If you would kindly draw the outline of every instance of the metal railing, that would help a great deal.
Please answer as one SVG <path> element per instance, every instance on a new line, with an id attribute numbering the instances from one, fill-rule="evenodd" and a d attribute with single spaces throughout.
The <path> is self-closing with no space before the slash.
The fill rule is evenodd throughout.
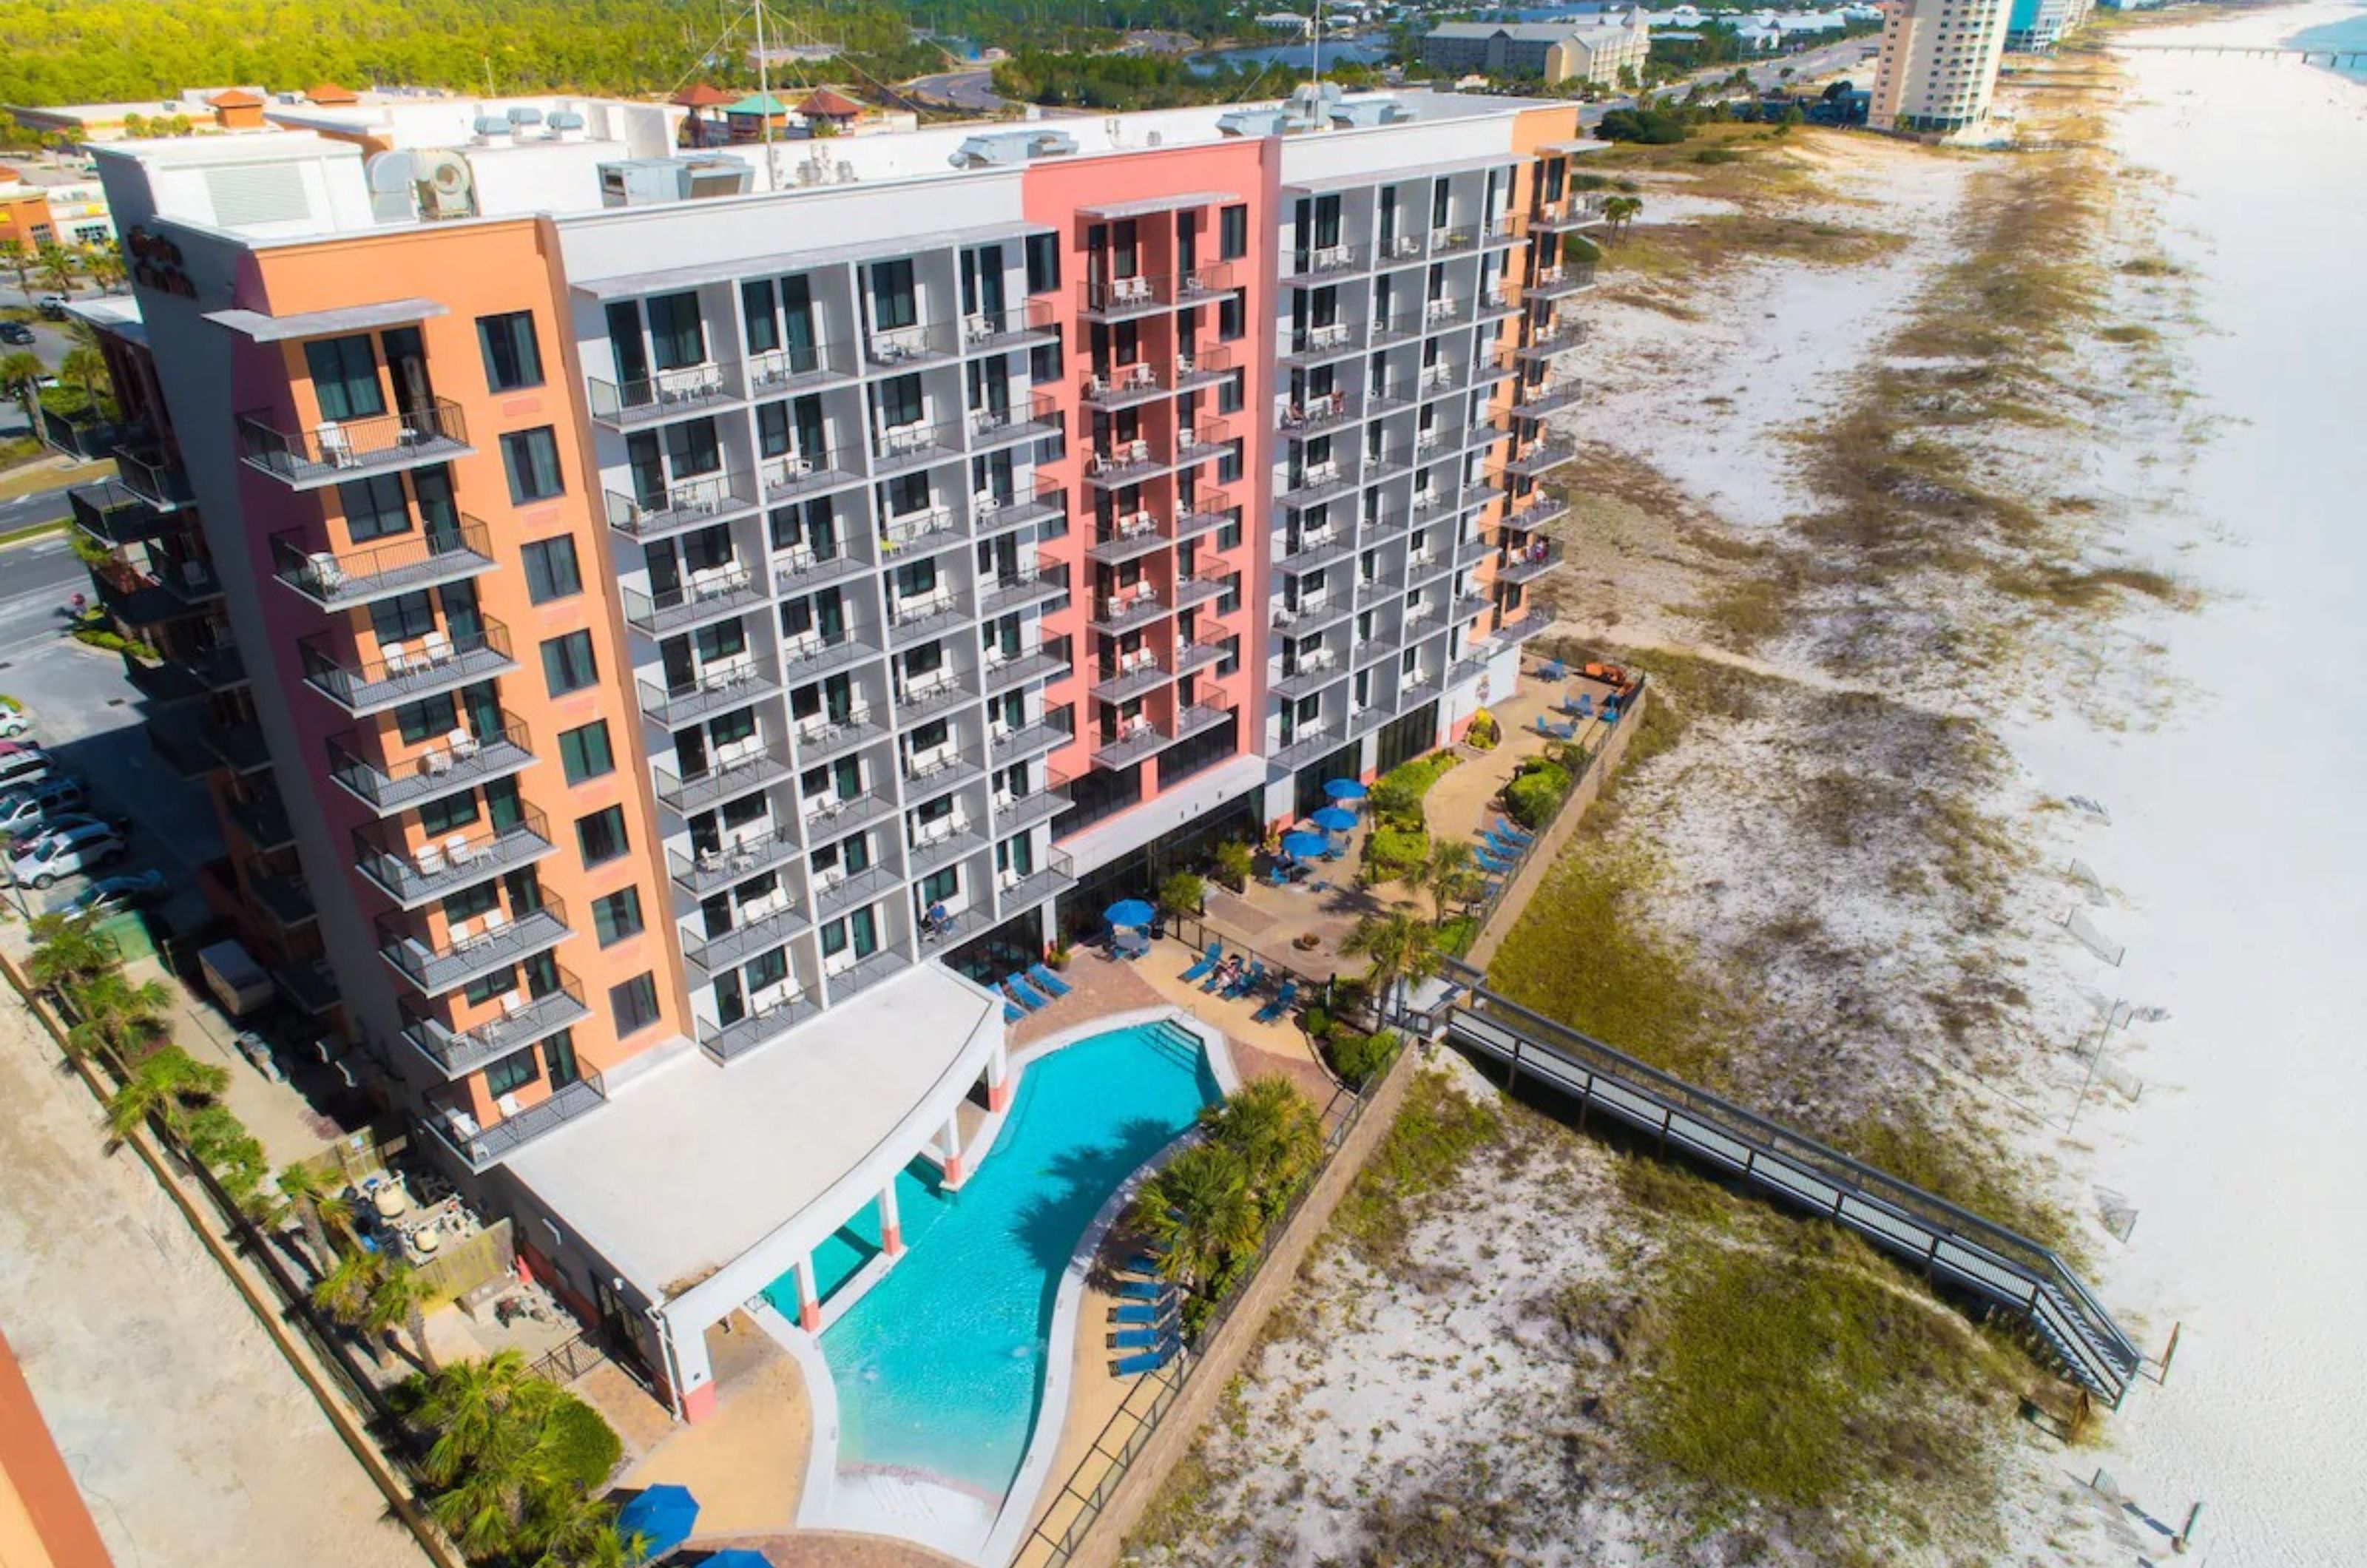
<path id="1" fill-rule="evenodd" d="M 456 939 L 448 936 L 444 946 L 432 946 L 412 930 L 413 919 L 392 915 L 380 916 L 375 925 L 379 951 L 389 963 L 426 995 L 437 995 L 486 973 L 554 945 L 571 935 L 564 905 L 556 895 L 537 890 L 539 903 L 504 914 L 503 920 Z"/>
<path id="2" fill-rule="evenodd" d="M 612 491 L 606 493 L 606 516 L 611 527 L 634 537 L 648 537 L 709 522 L 721 515 L 755 504 L 742 478 L 708 475 L 674 482 L 643 495 L 629 496 Z"/>
<path id="3" fill-rule="evenodd" d="M 504 826 L 482 826 L 472 831 L 428 839 L 414 848 L 402 843 L 391 847 L 370 831 L 356 828 L 351 836 L 357 869 L 398 902 L 407 906 L 439 897 L 533 862 L 554 847 L 546 817 L 533 807 L 521 807 L 518 819 Z"/>
<path id="4" fill-rule="evenodd" d="M 476 631 L 451 635 L 429 633 L 412 645 L 397 641 L 382 644 L 382 658 L 357 664 L 347 663 L 332 652 L 323 639 L 305 638 L 298 644 L 305 682 L 354 713 L 407 701 L 504 671 L 514 666 L 505 628 L 500 622 L 485 617 Z"/>
<path id="5" fill-rule="evenodd" d="M 962 457 L 966 442 L 964 423 L 957 421 L 946 421 L 934 423 L 918 423 L 872 430 L 869 438 L 875 473 L 890 473 L 914 466 L 952 461 Z"/>
<path id="6" fill-rule="evenodd" d="M 798 347 L 784 347 L 751 356 L 745 367 L 751 398 L 761 398 L 821 380 L 844 378 L 852 375 L 851 358 L 841 344 L 819 344 Z"/>
<path id="7" fill-rule="evenodd" d="M 921 365 L 956 355 L 960 345 L 957 323 L 946 321 L 885 329 L 872 333 L 865 343 L 865 358 L 873 367 L 892 368 Z"/>
<path id="8" fill-rule="evenodd" d="M 369 761 L 359 748 L 368 744 L 358 731 L 347 731 L 325 742 L 334 780 L 386 816 L 517 770 L 536 761 L 527 727 L 504 709 L 500 728 L 487 735 L 464 734 L 457 746 L 450 738 L 396 764 Z"/>
<path id="9" fill-rule="evenodd" d="M 311 432 L 284 432 L 270 423 L 271 416 L 259 412 L 240 415 L 237 422 L 243 460 L 259 470 L 293 484 L 318 482 L 427 461 L 441 461 L 469 450 L 462 408 L 448 400 L 436 400 L 429 404 L 396 412 L 341 421 L 323 421 Z"/>
<path id="10" fill-rule="evenodd" d="M 702 412 L 736 398 L 730 366 L 719 362 L 660 371 L 644 378 L 620 382 L 588 377 L 590 413 L 595 420 L 611 425 L 667 419 Z"/>
<path id="11" fill-rule="evenodd" d="M 440 583 L 493 568 L 488 525 L 463 514 L 456 526 L 432 525 L 387 543 L 341 554 L 305 549 L 302 540 L 308 530 L 288 530 L 273 536 L 270 543 L 276 578 L 324 608 L 342 608 L 374 598 Z"/>

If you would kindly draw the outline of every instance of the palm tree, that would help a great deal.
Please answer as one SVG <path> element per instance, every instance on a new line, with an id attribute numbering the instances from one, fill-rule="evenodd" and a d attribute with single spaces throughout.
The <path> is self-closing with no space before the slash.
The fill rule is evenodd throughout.
<path id="1" fill-rule="evenodd" d="M 54 288 L 59 293 L 71 296 L 75 279 L 73 254 L 61 247 L 51 245 L 42 247 L 38 253 L 36 265 L 44 282 Z"/>
<path id="2" fill-rule="evenodd" d="M 1369 960 L 1368 978 L 1396 1012 L 1402 1010 L 1407 988 L 1437 973 L 1442 960 L 1433 927 L 1402 912 L 1365 916 L 1342 947 L 1342 953 Z"/>
<path id="3" fill-rule="evenodd" d="M 1633 220 L 1644 208 L 1642 197 L 1623 195 L 1608 197 L 1603 204 L 1603 212 L 1610 232 L 1614 236 L 1622 236 L 1632 224 Z"/>
<path id="4" fill-rule="evenodd" d="M 1161 1272 L 1169 1279 L 1204 1283 L 1219 1276 L 1230 1259 L 1255 1247 L 1262 1229 L 1259 1211 L 1250 1193 L 1246 1163 L 1236 1150 L 1214 1142 L 1202 1142 L 1182 1151 L 1140 1186 L 1135 1201 L 1134 1224 L 1145 1236 L 1164 1248 Z"/>
<path id="5" fill-rule="evenodd" d="M 47 368 L 34 354 L 26 350 L 17 350 L 0 357 L 0 386 L 7 389 L 28 406 L 28 415 L 41 379 L 48 374 Z"/>
<path id="6" fill-rule="evenodd" d="M 1246 1168 L 1248 1183 L 1269 1221 L 1279 1214 L 1299 1185 L 1320 1163 L 1324 1142 L 1319 1115 L 1305 1096 L 1285 1077 L 1271 1076 L 1251 1080 L 1224 1102 L 1204 1113 L 1202 1120 L 1211 1141 L 1236 1152 Z"/>
<path id="7" fill-rule="evenodd" d="M 357 1248 L 338 1257 L 329 1269 L 314 1285 L 310 1296 L 314 1306 L 345 1327 L 361 1327 L 367 1321 L 370 1298 L 378 1285 L 384 1268 L 377 1255 Z"/>
<path id="8" fill-rule="evenodd" d="M 507 1348 L 484 1360 L 462 1361 L 441 1369 L 431 1380 L 418 1413 L 421 1421 L 438 1434 L 425 1461 L 429 1479 L 441 1484 L 466 1469 L 479 1454 L 493 1448 L 506 1412 L 530 1380 L 522 1352 Z"/>
<path id="9" fill-rule="evenodd" d="M 382 1272 L 370 1291 L 365 1305 L 365 1326 L 385 1335 L 394 1344 L 397 1327 L 408 1334 L 412 1343 L 413 1358 L 422 1370 L 432 1376 L 437 1369 L 426 1331 L 425 1308 L 436 1294 L 423 1274 L 410 1267 L 391 1267 Z"/>
<path id="10" fill-rule="evenodd" d="M 71 992 L 96 976 L 115 970 L 120 956 L 113 941 L 99 932 L 93 922 L 62 914 L 37 916 L 29 929 L 36 945 L 28 964 L 28 975 L 39 987 Z"/>
<path id="11" fill-rule="evenodd" d="M 106 1049 L 126 1063 L 142 1060 L 170 1038 L 170 1027 L 164 1016 L 171 1004 L 172 992 L 157 979 L 134 985 L 118 966 L 89 977 L 74 989 L 73 1001 L 82 1019 L 68 1032 L 67 1049 L 78 1054 Z"/>
<path id="12" fill-rule="evenodd" d="M 293 1164 L 281 1171 L 277 1179 L 277 1191 L 295 1208 L 313 1258 L 325 1267 L 334 1259 L 327 1226 L 346 1220 L 352 1207 L 333 1183 L 325 1179 L 316 1168 Z"/>
<path id="13" fill-rule="evenodd" d="M 31 276 L 36 265 L 35 254 L 22 240 L 12 238 L 0 239 L 0 265 L 7 267 L 14 274 L 17 293 L 29 296 Z"/>
<path id="14" fill-rule="evenodd" d="M 537 1500 L 522 1530 L 538 1551 L 531 1568 L 631 1568 L 647 1556 L 651 1540 L 639 1532 L 625 1537 L 615 1529 L 616 1504 L 570 1486 Z"/>
<path id="15" fill-rule="evenodd" d="M 108 1104 L 108 1121 L 113 1139 L 120 1144 L 153 1115 L 161 1118 L 176 1137 L 182 1135 L 189 1111 L 216 1099 L 229 1085 L 227 1069 L 198 1062 L 176 1046 L 165 1046 L 141 1061 Z"/>
<path id="16" fill-rule="evenodd" d="M 449 1488 L 435 1499 L 430 1510 L 472 1555 L 507 1555 L 525 1541 L 530 1510 L 555 1495 L 562 1481 L 553 1424 L 547 1419 L 561 1391 L 545 1381 L 520 1374 L 493 1408 L 491 1427 L 479 1428 L 481 1440 L 459 1467 L 441 1473 Z M 445 1450 L 446 1432 L 429 1450 L 430 1479 L 438 1478 L 436 1455 Z"/>
<path id="17" fill-rule="evenodd" d="M 1433 905 L 1433 926 L 1443 926 L 1449 903 L 1465 903 L 1477 892 L 1480 879 L 1475 866 L 1473 846 L 1467 840 L 1441 839 L 1433 841 L 1426 860 L 1406 870 L 1399 879 L 1404 884 L 1426 892 Z"/>
<path id="18" fill-rule="evenodd" d="M 84 266 L 94 286 L 103 291 L 109 290 L 120 286 L 127 276 L 127 268 L 120 254 L 111 245 L 89 247 L 84 254 Z"/>
<path id="19" fill-rule="evenodd" d="M 79 345 L 67 351 L 61 360 L 58 369 L 59 375 L 83 391 L 86 406 L 95 413 L 99 406 L 97 386 L 108 379 L 108 367 L 103 355 L 93 347 Z"/>

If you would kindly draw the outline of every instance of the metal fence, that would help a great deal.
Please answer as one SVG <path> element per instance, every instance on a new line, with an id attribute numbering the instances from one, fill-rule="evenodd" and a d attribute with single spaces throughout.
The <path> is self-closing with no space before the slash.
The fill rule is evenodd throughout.
<path id="1" fill-rule="evenodd" d="M 1530 831 L 1530 837 L 1512 856 L 1508 869 L 1495 875 L 1487 895 L 1471 908 L 1473 941 L 1487 930 L 1532 860 L 1543 850 L 1564 813 L 1569 810 L 1610 741 L 1640 707 L 1640 700 L 1648 678 L 1637 675 L 1636 687 L 1615 708 L 1615 716 L 1605 728 L 1601 743 L 1591 749 L 1570 745 L 1565 748 L 1563 764 L 1572 780 L 1551 817 Z"/>

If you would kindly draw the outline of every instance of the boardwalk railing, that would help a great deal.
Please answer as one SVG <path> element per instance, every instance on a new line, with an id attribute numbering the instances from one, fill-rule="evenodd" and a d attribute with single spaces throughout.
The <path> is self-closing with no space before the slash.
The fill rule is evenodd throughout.
<path id="1" fill-rule="evenodd" d="M 1485 990 L 1477 973 L 1457 964 L 1449 975 L 1457 988 L 1438 1010 L 1447 1038 L 1578 1100 L 1580 1119 L 1595 1109 L 1765 1193 L 1848 1227 L 1885 1250 L 2017 1314 L 2049 1346 L 2078 1383 L 2117 1406 L 2138 1371 L 2142 1354 L 2063 1260 L 2049 1248 Z"/>

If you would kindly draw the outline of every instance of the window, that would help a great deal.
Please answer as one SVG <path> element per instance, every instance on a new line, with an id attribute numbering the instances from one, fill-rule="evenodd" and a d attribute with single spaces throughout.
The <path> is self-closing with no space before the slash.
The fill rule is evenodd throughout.
<path id="1" fill-rule="evenodd" d="M 1219 677 L 1229 676 L 1237 672 L 1240 666 L 1240 637 L 1236 636 L 1224 638 L 1218 643 L 1222 655 L 1216 668 L 1216 674 Z"/>
<path id="2" fill-rule="evenodd" d="M 386 408 L 372 344 L 367 333 L 345 337 L 315 340 L 305 344 L 306 361 L 323 419 L 334 421 L 366 418 L 384 414 Z"/>
<path id="3" fill-rule="evenodd" d="M 1244 443 L 1238 439 L 1228 443 L 1219 456 L 1216 479 L 1221 484 L 1238 481 L 1242 477 Z"/>
<path id="4" fill-rule="evenodd" d="M 1220 214 L 1220 258 L 1226 260 L 1240 259 L 1246 255 L 1248 238 L 1248 210 L 1246 205 L 1231 205 L 1222 209 Z"/>
<path id="5" fill-rule="evenodd" d="M 572 1040 L 572 1029 L 561 1029 L 542 1043 L 541 1049 L 550 1084 L 554 1091 L 578 1080 L 581 1076 Z"/>
<path id="6" fill-rule="evenodd" d="M 651 351 L 660 371 L 684 368 L 703 364 L 707 357 L 702 320 L 697 296 L 694 291 L 651 298 L 647 302 Z"/>
<path id="7" fill-rule="evenodd" d="M 947 868 L 930 874 L 923 879 L 919 890 L 919 897 L 923 908 L 946 901 L 956 897 L 959 891 L 959 879 L 957 868 Z"/>
<path id="8" fill-rule="evenodd" d="M 606 722 L 603 720 L 560 733 L 558 741 L 565 779 L 571 786 L 614 772 L 614 762 Z"/>
<path id="9" fill-rule="evenodd" d="M 513 502 L 519 504 L 552 498 L 563 492 L 555 438 L 550 426 L 502 434 L 501 447 Z"/>
<path id="10" fill-rule="evenodd" d="M 489 389 L 496 392 L 538 386 L 544 380 L 532 312 L 518 311 L 479 318 L 478 326 Z"/>
<path id="11" fill-rule="evenodd" d="M 640 933 L 644 927 L 640 903 L 637 886 L 629 886 L 593 901 L 592 907 L 597 944 L 606 947 Z"/>
<path id="12" fill-rule="evenodd" d="M 413 523 L 402 480 L 399 475 L 384 475 L 364 479 L 345 481 L 338 485 L 337 491 L 349 538 L 356 544 L 409 532 Z"/>
<path id="13" fill-rule="evenodd" d="M 621 806 L 612 806 L 577 820 L 576 829 L 583 863 L 588 868 L 622 856 L 629 848 Z"/>
<path id="14" fill-rule="evenodd" d="M 395 710 L 398 731 L 404 743 L 415 745 L 448 735 L 458 725 L 458 710 L 453 698 L 448 692 L 404 705 Z"/>
<path id="15" fill-rule="evenodd" d="M 1027 292 L 1032 295 L 1044 293 L 1059 288 L 1060 280 L 1059 237 L 1056 233 L 1029 234 L 1025 243 L 1025 257 Z"/>
<path id="16" fill-rule="evenodd" d="M 658 998 L 653 976 L 645 973 L 609 990 L 609 1000 L 617 1034 L 621 1039 L 635 1033 L 655 1022 L 659 1017 Z"/>
<path id="17" fill-rule="evenodd" d="M 1243 408 L 1245 400 L 1245 371 L 1234 370 L 1219 384 L 1217 395 L 1217 410 L 1219 413 L 1230 413 L 1239 412 Z"/>
<path id="18" fill-rule="evenodd" d="M 1226 519 L 1218 527 L 1214 548 L 1220 553 L 1239 547 L 1242 539 L 1242 526 L 1240 508 L 1231 508 L 1226 514 Z"/>
<path id="19" fill-rule="evenodd" d="M 768 353 L 781 346 L 774 283 L 769 279 L 744 281 L 741 288 L 747 351 L 753 355 Z"/>
<path id="20" fill-rule="evenodd" d="M 1245 314 L 1244 297 L 1240 291 L 1236 291 L 1228 295 L 1219 302 L 1217 315 L 1218 338 L 1222 341 L 1237 341 L 1245 335 Z"/>
<path id="21" fill-rule="evenodd" d="M 886 331 L 913 326 L 918 321 L 913 263 L 909 257 L 874 263 L 868 269 L 872 306 L 872 330 Z"/>
<path id="22" fill-rule="evenodd" d="M 590 634 L 585 630 L 576 630 L 542 642 L 541 652 L 548 690 L 554 698 L 589 686 L 597 681 L 598 673 Z"/>
<path id="23" fill-rule="evenodd" d="M 495 1098 L 513 1093 L 538 1080 L 539 1071 L 536 1051 L 529 1047 L 496 1061 L 486 1069 L 486 1084 L 488 1094 Z"/>
<path id="24" fill-rule="evenodd" d="M 490 879 L 443 898 L 440 902 L 440 908 L 448 924 L 456 926 L 500 907 L 500 883 Z"/>
<path id="25" fill-rule="evenodd" d="M 572 536 L 561 536 L 555 538 L 527 543 L 521 548 L 531 604 L 539 604 L 581 593 L 582 584 L 575 544 Z"/>
<path id="26" fill-rule="evenodd" d="M 425 803 L 417 808 L 421 827 L 432 837 L 459 830 L 477 821 L 480 814 L 477 797 L 472 791 L 462 791 L 458 794 Z"/>
<path id="27" fill-rule="evenodd" d="M 1061 343 L 1054 342 L 1037 344 L 1030 349 L 1029 372 L 1031 384 L 1038 386 L 1059 381 L 1064 373 Z"/>

